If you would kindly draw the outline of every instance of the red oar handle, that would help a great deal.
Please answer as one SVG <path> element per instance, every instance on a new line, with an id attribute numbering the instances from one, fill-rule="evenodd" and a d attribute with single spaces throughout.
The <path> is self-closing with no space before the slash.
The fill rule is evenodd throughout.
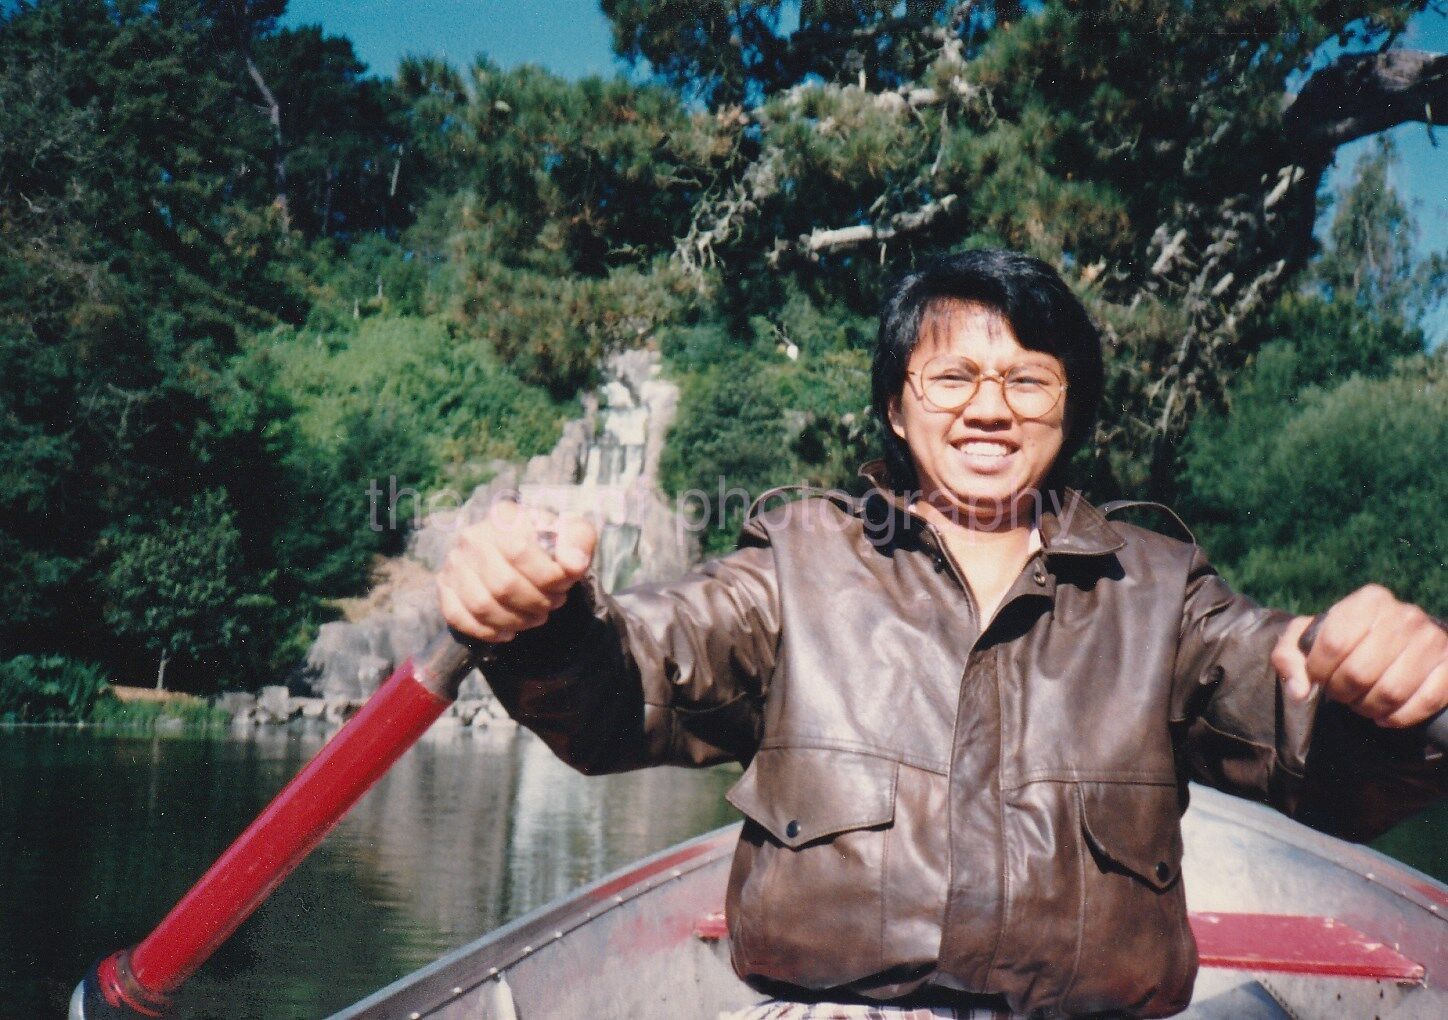
<path id="1" fill-rule="evenodd" d="M 1422 725 L 1426 739 L 1438 750 L 1448 752 L 1448 709 L 1443 709 Z M 1321 613 L 1315 616 L 1298 640 L 1298 646 L 1304 655 L 1309 654 L 1321 628 L 1325 615 Z"/>
<path id="2" fill-rule="evenodd" d="M 352 807 L 454 701 L 461 681 L 473 667 L 477 648 L 443 630 L 417 656 L 403 663 L 345 726 L 334 735 L 303 770 L 293 778 L 140 944 L 101 959 L 77 988 L 71 1002 L 71 1020 L 164 1016 L 171 994 L 218 948 Z"/>

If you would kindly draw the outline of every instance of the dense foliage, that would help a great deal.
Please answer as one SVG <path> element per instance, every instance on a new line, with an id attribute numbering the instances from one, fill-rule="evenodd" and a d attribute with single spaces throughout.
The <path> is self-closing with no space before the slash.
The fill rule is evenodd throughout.
<path id="1" fill-rule="evenodd" d="M 1344 592 L 1370 582 L 1385 583 L 1437 615 L 1448 617 L 1448 534 L 1434 522 L 1448 503 L 1448 461 L 1436 453 L 1448 445 L 1448 348 L 1423 357 L 1424 336 L 1415 319 L 1448 288 L 1448 276 L 1440 257 L 1414 262 L 1412 218 L 1387 180 L 1393 151 L 1384 145 L 1358 165 L 1355 183 L 1340 198 L 1324 254 L 1307 275 L 1301 291 L 1284 296 L 1268 322 L 1274 337 L 1229 392 L 1225 412 L 1203 415 L 1188 436 L 1183 478 L 1187 508 L 1217 562 L 1234 582 L 1269 604 L 1302 611 L 1319 612 Z"/>
<path id="2" fill-rule="evenodd" d="M 42 656 L 22 655 L 0 663 L 0 722 L 50 722 L 79 721 L 91 716 L 97 702 L 103 698 L 108 686 L 107 676 L 98 666 L 54 655 Z"/>
<path id="3" fill-rule="evenodd" d="M 372 555 L 398 547 L 398 530 L 372 527 L 369 485 L 466 488 L 506 460 L 546 451 L 608 350 L 646 344 L 660 347 L 684 394 L 663 470 L 672 491 L 706 493 L 721 548 L 749 496 L 779 482 L 845 486 L 874 446 L 865 383 L 876 301 L 890 277 L 931 254 L 989 242 L 1024 249 L 1055 263 L 1106 327 L 1111 355 L 1107 415 L 1079 474 L 1094 496 L 1149 495 L 1187 503 L 1235 577 L 1267 596 L 1308 604 L 1344 586 L 1286 562 L 1293 548 L 1348 549 L 1253 504 L 1288 482 L 1278 444 L 1327 476 L 1357 456 L 1327 437 L 1391 400 L 1395 422 L 1438 384 L 1417 320 L 1441 296 L 1442 264 L 1409 258 L 1410 216 L 1386 187 L 1387 154 L 1364 166 L 1324 255 L 1313 258 L 1318 184 L 1338 145 L 1406 119 L 1442 119 L 1435 81 L 1390 45 L 1424 0 L 970 3 L 604 0 L 618 51 L 649 72 L 646 80 L 564 80 L 537 69 L 409 58 L 390 81 L 369 76 L 345 39 L 279 24 L 286 0 L 34 0 L 0 12 L 0 657 L 68 655 L 131 681 L 197 689 L 275 679 L 294 666 L 331 599 L 365 585 Z M 1384 445 L 1354 484 L 1396 486 L 1403 450 Z M 1422 100 L 1373 106 L 1379 70 Z M 1359 549 L 1340 581 L 1396 563 Z"/>

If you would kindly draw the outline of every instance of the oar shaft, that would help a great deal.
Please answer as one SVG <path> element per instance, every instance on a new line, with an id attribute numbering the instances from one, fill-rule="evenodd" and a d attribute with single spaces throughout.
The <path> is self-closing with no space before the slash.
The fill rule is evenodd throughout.
<path id="1" fill-rule="evenodd" d="M 472 652 L 444 631 L 417 657 L 402 664 L 357 713 L 282 790 L 139 945 L 103 960 L 91 974 L 105 1003 L 152 1017 L 165 1011 L 166 999 L 220 946 L 376 782 L 453 702 L 461 680 L 472 667 Z"/>

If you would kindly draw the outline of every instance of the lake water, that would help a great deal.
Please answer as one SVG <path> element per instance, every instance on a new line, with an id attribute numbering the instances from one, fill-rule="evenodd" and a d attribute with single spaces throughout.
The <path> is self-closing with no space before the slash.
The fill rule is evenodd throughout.
<path id="1" fill-rule="evenodd" d="M 532 735 L 509 733 L 426 739 L 409 752 L 183 990 L 176 1016 L 191 1018 L 315 1018 L 327 1015 L 479 935 L 617 867 L 737 817 L 721 798 L 739 770 L 662 770 L 587 779 L 563 767 Z M 125 739 L 67 730 L 0 730 L 0 1018 L 61 1017 L 75 982 L 96 956 L 139 940 L 281 787 L 321 747 L 322 735 L 264 731 L 254 740 Z"/>
<path id="2" fill-rule="evenodd" d="M 187 985 L 175 1015 L 188 1018 L 315 1018 L 327 1015 L 474 937 L 632 860 L 733 819 L 722 797 L 738 770 L 662 770 L 588 779 L 561 766 L 531 734 L 509 733 L 423 739 Z M 140 939 L 322 743 L 321 734 L 262 730 L 254 740 L 127 739 L 70 730 L 0 730 L 0 1018 L 62 1016 L 73 985 L 96 956 Z M 1448 879 L 1448 804 L 1380 839 L 1377 846 L 1440 878 Z"/>

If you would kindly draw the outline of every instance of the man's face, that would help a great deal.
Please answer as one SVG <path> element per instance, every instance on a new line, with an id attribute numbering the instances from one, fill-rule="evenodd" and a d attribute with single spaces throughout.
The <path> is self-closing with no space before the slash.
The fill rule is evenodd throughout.
<path id="1" fill-rule="evenodd" d="M 959 302 L 939 302 L 926 310 L 919 341 L 911 357 L 905 389 L 890 408 L 891 429 L 908 444 L 922 491 L 921 498 L 949 514 L 952 510 L 983 526 L 1009 524 L 1020 499 L 1038 489 L 1064 445 L 1065 396 L 1040 417 L 1023 417 L 1008 404 L 999 376 L 1029 380 L 1046 368 L 1065 381 L 1064 365 L 1052 355 L 1022 348 L 1008 322 L 987 307 Z M 943 410 L 922 393 L 927 367 L 951 363 L 933 360 L 943 356 L 965 359 L 979 367 L 983 376 L 973 398 L 957 410 Z M 1020 407 L 1027 403 L 1014 395 L 1010 401 Z"/>

